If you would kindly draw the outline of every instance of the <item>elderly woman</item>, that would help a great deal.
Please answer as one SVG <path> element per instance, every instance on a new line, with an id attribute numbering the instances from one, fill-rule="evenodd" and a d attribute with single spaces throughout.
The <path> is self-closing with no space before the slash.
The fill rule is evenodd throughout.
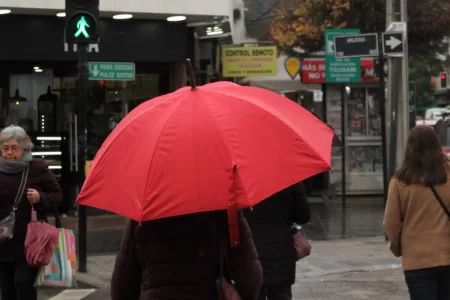
<path id="1" fill-rule="evenodd" d="M 38 219 L 46 221 L 46 213 L 54 211 L 54 207 L 62 198 L 62 193 L 55 178 L 42 159 L 32 159 L 32 142 L 23 128 L 16 126 L 11 126 L 4 129 L 0 132 L 1 157 L 0 162 L 0 230 L 4 230 L 2 223 L 12 212 L 16 196 L 20 194 L 19 190 L 23 174 L 28 174 L 23 195 L 18 200 L 17 210 L 15 212 L 16 219 L 14 224 L 13 237 L 10 239 L 0 238 L 0 300 L 37 300 L 37 291 L 34 285 L 38 269 L 28 266 L 25 256 L 24 243 L 27 232 L 27 225 L 31 219 L 32 204 L 38 214 Z"/>

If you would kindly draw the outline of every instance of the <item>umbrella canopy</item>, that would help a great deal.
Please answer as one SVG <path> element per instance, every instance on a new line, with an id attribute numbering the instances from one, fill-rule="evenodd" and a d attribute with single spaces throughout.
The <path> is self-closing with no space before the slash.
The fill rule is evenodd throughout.
<path id="1" fill-rule="evenodd" d="M 294 102 L 271 91 L 253 87 L 244 87 L 228 82 L 218 82 L 193 89 L 187 87 L 144 103 L 128 114 L 111 133 L 97 154 L 76 203 L 110 211 L 138 221 L 143 221 L 199 212 L 228 209 L 231 202 L 240 208 L 252 206 L 271 195 L 293 184 L 330 168 L 331 145 L 334 132 L 309 112 Z"/>

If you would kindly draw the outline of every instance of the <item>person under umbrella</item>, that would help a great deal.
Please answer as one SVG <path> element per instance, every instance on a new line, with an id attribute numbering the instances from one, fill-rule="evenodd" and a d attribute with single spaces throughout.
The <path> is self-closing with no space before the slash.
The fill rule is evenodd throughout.
<path id="1" fill-rule="evenodd" d="M 234 289 L 223 281 L 224 276 L 230 284 L 235 280 L 237 289 L 243 299 L 257 299 L 261 282 L 260 266 L 240 209 L 253 206 L 287 186 L 330 168 L 332 131 L 303 108 L 273 92 L 252 87 L 244 87 L 228 82 L 217 82 L 197 88 L 191 72 L 191 86 L 143 103 L 132 111 L 118 124 L 97 153 L 76 203 L 114 212 L 132 219 L 123 240 L 117 266 L 131 266 L 115 272 L 119 279 L 113 280 L 112 295 L 116 299 L 125 299 L 128 290 L 138 291 L 142 299 L 216 299 L 216 295 L 225 290 L 229 291 Z M 222 287 L 220 291 L 214 284 L 218 278 Z M 204 281 L 195 280 L 196 271 Z M 124 281 L 136 274 L 128 284 Z M 139 288 L 135 282 L 140 278 Z M 236 269 L 235 265 L 240 265 L 242 269 Z M 121 286 L 131 287 L 124 290 Z"/>
<path id="2" fill-rule="evenodd" d="M 293 224 L 303 225 L 309 221 L 311 214 L 310 208 L 302 187 L 301 183 L 297 183 L 279 192 L 258 204 L 251 209 L 245 209 L 245 215 L 251 228 L 259 258 L 263 268 L 264 281 L 258 300 L 292 300 L 292 286 L 295 282 L 296 266 L 297 257 L 293 242 L 292 231 Z"/>

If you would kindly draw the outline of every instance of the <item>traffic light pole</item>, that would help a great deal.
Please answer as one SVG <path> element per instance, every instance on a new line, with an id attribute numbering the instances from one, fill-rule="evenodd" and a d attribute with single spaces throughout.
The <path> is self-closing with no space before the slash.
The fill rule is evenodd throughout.
<path id="1" fill-rule="evenodd" d="M 87 54 L 87 44 L 78 44 L 78 87 L 79 91 L 78 112 L 78 131 L 80 134 L 78 138 L 79 140 L 79 168 L 80 188 L 83 183 L 85 176 L 85 165 L 87 158 L 87 85 L 89 74 Z M 79 265 L 78 270 L 83 273 L 87 272 L 87 208 L 83 205 L 79 205 L 78 218 L 78 259 Z"/>
<path id="2" fill-rule="evenodd" d="M 388 171 L 388 163 L 387 140 L 387 131 L 386 124 L 387 120 L 386 111 L 386 107 L 387 103 L 385 93 L 386 86 L 385 82 L 384 67 L 385 62 L 383 50 L 382 38 L 382 34 L 379 34 L 379 58 L 379 79 L 380 85 L 378 91 L 378 95 L 380 106 L 381 127 L 382 147 L 382 162 L 383 180 L 384 202 L 384 206 L 386 203 L 390 177 Z"/>

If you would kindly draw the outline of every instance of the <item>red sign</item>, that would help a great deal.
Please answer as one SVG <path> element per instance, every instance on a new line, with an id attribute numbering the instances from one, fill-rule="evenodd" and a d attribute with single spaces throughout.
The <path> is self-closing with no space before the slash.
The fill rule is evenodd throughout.
<path id="1" fill-rule="evenodd" d="M 306 59 L 302 61 L 301 79 L 302 83 L 317 83 L 325 83 L 325 59 Z M 373 59 L 361 59 L 361 82 L 378 82 L 377 75 L 375 71 L 375 63 Z"/>

